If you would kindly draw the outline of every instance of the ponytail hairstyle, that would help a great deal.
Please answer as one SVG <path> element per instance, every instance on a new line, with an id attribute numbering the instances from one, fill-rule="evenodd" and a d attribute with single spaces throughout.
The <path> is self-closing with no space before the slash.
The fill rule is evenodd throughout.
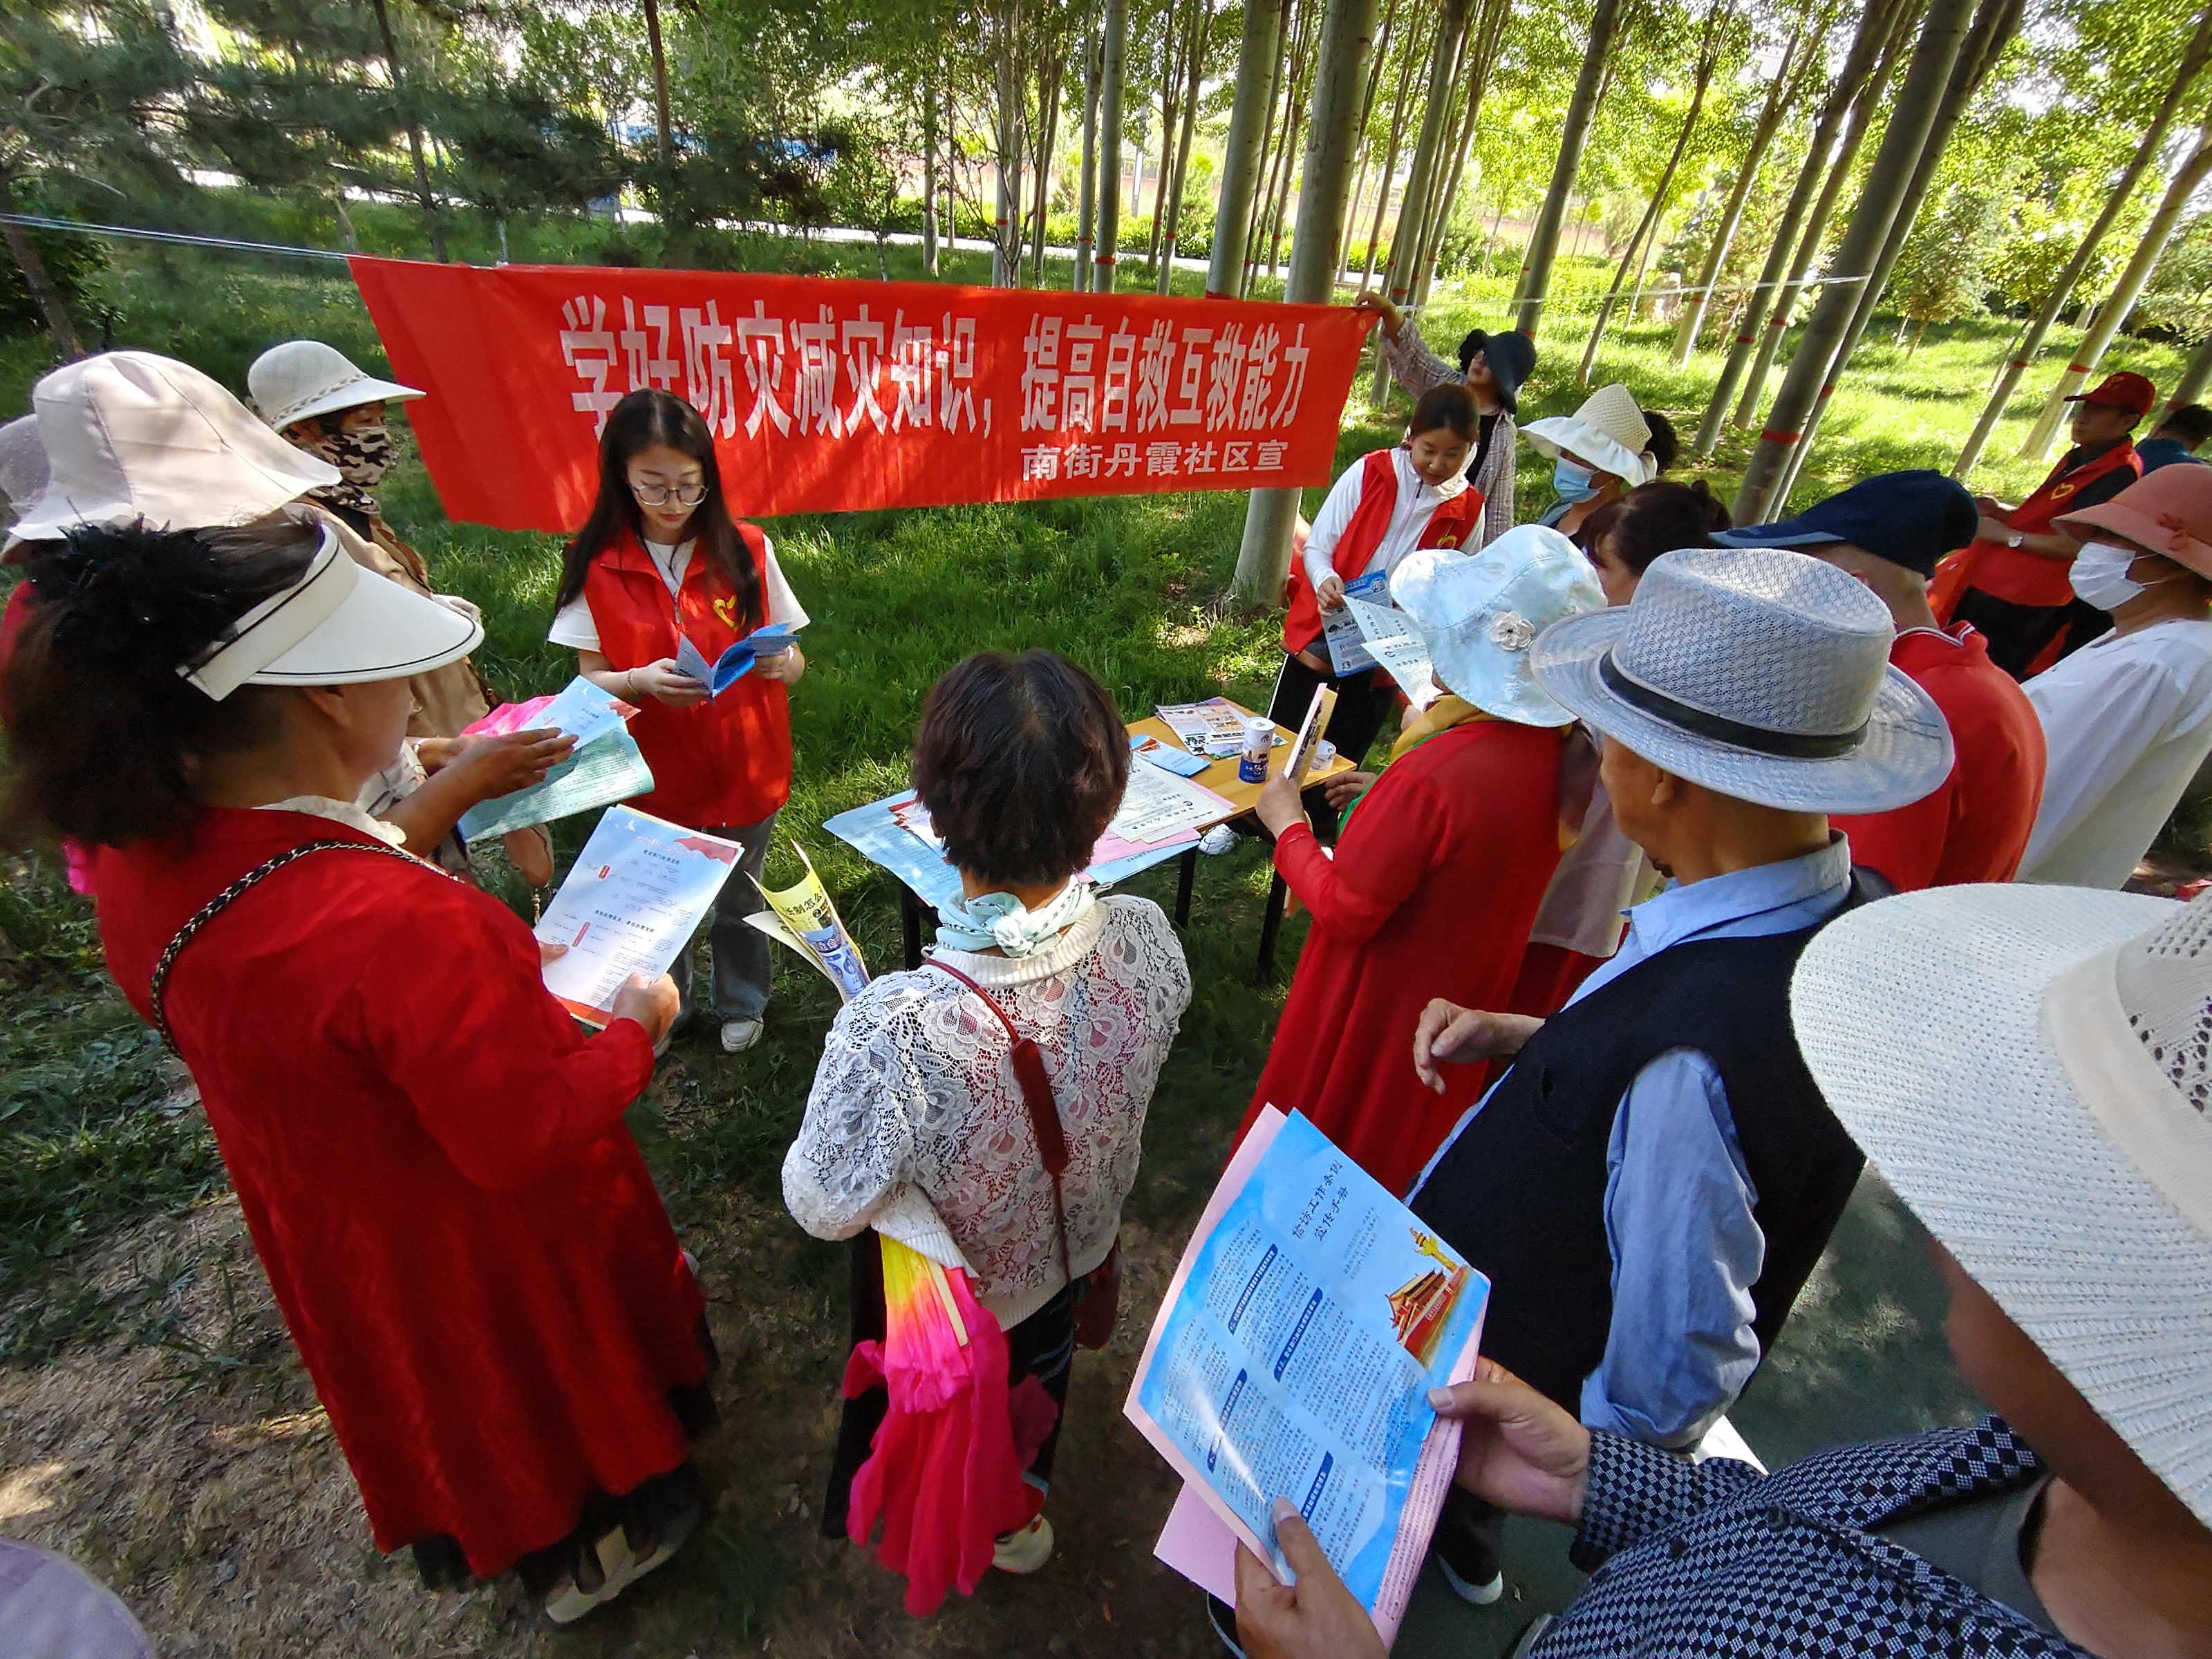
<path id="1" fill-rule="evenodd" d="M 1470 444 L 1480 441 L 1480 411 L 1466 386 L 1447 382 L 1431 388 L 1418 400 L 1407 423 L 1407 441 L 1430 430 L 1448 429 Z"/>
<path id="2" fill-rule="evenodd" d="M 1644 409 L 1640 411 L 1650 435 L 1645 451 L 1653 461 L 1655 478 L 1669 471 L 1680 453 L 1680 440 L 1672 422 L 1657 410 Z"/>
<path id="3" fill-rule="evenodd" d="M 599 494 L 586 522 L 565 550 L 556 609 L 565 607 L 581 595 L 592 562 L 624 532 L 642 542 L 644 522 L 629 482 L 628 466 L 640 453 L 659 445 L 673 448 L 701 465 L 707 494 L 693 512 L 688 529 L 697 550 L 711 560 L 737 596 L 739 634 L 749 632 L 765 622 L 765 599 L 758 572 L 727 508 L 711 433 L 694 406 L 665 390 L 652 388 L 629 392 L 611 410 L 601 438 Z"/>
<path id="4" fill-rule="evenodd" d="M 29 548 L 27 618 L 0 673 L 0 715 L 3 715 L 9 760 L 0 786 L 0 824 L 14 839 L 63 835 L 99 847 L 190 836 L 204 808 L 195 779 L 201 760 L 256 748 L 276 732 L 289 689 L 246 684 L 219 702 L 182 677 L 253 607 L 296 585 L 312 564 L 323 538 L 320 525 L 272 517 L 248 526 L 179 531 L 86 526 Z"/>
<path id="5" fill-rule="evenodd" d="M 1688 483 L 1656 480 L 1632 489 L 1599 508 L 1584 521 L 1579 540 L 1583 547 L 1595 551 L 1602 543 L 1622 566 L 1638 576 L 1662 554 L 1680 549 L 1716 547 L 1711 533 L 1731 527 L 1728 511 L 1701 477 Z"/>

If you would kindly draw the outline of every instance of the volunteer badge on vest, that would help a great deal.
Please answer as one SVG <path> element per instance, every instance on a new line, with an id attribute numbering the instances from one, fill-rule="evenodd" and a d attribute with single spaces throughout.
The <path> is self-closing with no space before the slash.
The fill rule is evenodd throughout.
<path id="1" fill-rule="evenodd" d="M 725 626 L 734 629 L 736 623 L 736 599 L 734 595 L 715 599 L 711 604 L 714 612 Z"/>
<path id="2" fill-rule="evenodd" d="M 1460 538 L 1453 536 L 1440 537 L 1434 544 L 1437 548 L 1449 550 L 1457 548 L 1460 544 Z"/>

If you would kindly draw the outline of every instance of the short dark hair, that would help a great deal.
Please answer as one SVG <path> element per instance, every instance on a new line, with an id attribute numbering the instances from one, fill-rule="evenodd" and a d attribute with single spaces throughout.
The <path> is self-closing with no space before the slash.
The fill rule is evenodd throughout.
<path id="1" fill-rule="evenodd" d="M 1126 789 L 1131 760 L 1126 732 L 1113 701 L 1089 673 L 1055 653 L 1033 648 L 1018 657 L 994 650 L 972 655 L 940 677 L 926 697 L 913 748 L 912 779 L 953 864 L 989 881 L 1030 886 L 1060 880 L 1084 869 Z"/>
<path id="2" fill-rule="evenodd" d="M 1646 452 L 1654 462 L 1655 476 L 1666 473 L 1672 468 L 1680 453 L 1680 447 L 1678 435 L 1671 421 L 1657 410 L 1644 409 L 1641 411 L 1650 435 Z"/>
<path id="3" fill-rule="evenodd" d="M 106 846 L 190 835 L 203 808 L 193 776 L 195 760 L 255 747 L 274 730 L 287 690 L 247 684 L 218 702 L 180 676 L 249 609 L 295 585 L 317 554 L 323 532 L 313 523 L 276 519 L 242 527 L 168 532 L 143 526 L 86 526 L 37 546 L 28 562 L 28 614 L 0 676 L 0 702 L 9 750 L 0 822 L 13 836 L 63 834 L 88 844 Z"/>
<path id="4" fill-rule="evenodd" d="M 1472 396 L 1464 385 L 1448 382 L 1432 387 L 1418 400 L 1408 422 L 1408 438 L 1432 430 L 1449 429 L 1468 442 L 1477 441 L 1480 432 L 1480 412 Z"/>
<path id="5" fill-rule="evenodd" d="M 2212 410 L 2195 402 L 2179 405 L 2167 411 L 2159 422 L 2158 430 L 2171 434 L 2191 450 L 2212 436 Z"/>
<path id="6" fill-rule="evenodd" d="M 1716 547 L 1711 532 L 1731 527 L 1729 511 L 1712 494 L 1704 478 L 1691 482 L 1655 481 L 1636 488 L 1601 507 L 1583 525 L 1583 545 L 1595 551 L 1607 537 L 1614 556 L 1630 570 L 1639 574 L 1662 554 L 1680 549 Z"/>

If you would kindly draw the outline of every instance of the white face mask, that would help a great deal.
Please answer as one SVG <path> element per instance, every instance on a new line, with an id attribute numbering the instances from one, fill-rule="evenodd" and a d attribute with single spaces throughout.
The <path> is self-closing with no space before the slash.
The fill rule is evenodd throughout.
<path id="1" fill-rule="evenodd" d="M 2069 568 L 2069 581 L 2076 595 L 2088 605 L 2110 612 L 2136 599 L 2156 583 L 2145 583 L 2132 579 L 2128 573 L 2140 554 L 2133 549 L 2093 542 L 2084 545 Z"/>

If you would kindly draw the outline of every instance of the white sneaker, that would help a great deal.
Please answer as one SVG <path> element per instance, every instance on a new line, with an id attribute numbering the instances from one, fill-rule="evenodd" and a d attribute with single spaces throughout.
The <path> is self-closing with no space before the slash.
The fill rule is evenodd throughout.
<path id="1" fill-rule="evenodd" d="M 759 1042 L 763 1033 L 763 1022 L 758 1018 L 724 1021 L 720 1029 L 720 1045 L 724 1053 L 730 1054 L 738 1054 L 749 1049 Z"/>
<path id="2" fill-rule="evenodd" d="M 1020 1575 L 1033 1573 L 1048 1563 L 1054 1547 L 1054 1534 L 1048 1519 L 1041 1514 L 1023 1528 L 996 1540 L 993 1565 L 1002 1571 Z"/>
<path id="3" fill-rule="evenodd" d="M 1438 1553 L 1435 1563 L 1453 1593 L 1468 1604 L 1479 1607 L 1493 1605 L 1502 1598 L 1504 1588 L 1502 1570 L 1486 1583 L 1480 1584 L 1472 1583 L 1455 1571 Z"/>

